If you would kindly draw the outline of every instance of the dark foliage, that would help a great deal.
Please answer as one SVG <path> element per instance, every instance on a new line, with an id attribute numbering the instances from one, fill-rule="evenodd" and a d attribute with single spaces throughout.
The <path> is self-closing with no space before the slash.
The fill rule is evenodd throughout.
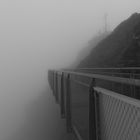
<path id="1" fill-rule="evenodd" d="M 94 47 L 89 55 L 82 61 L 81 62 L 78 67 L 136 67 L 140 66 L 140 14 L 136 13 L 134 14 L 115 28 L 113 32 L 103 40 L 99 43 L 98 43 L 96 47 Z"/>

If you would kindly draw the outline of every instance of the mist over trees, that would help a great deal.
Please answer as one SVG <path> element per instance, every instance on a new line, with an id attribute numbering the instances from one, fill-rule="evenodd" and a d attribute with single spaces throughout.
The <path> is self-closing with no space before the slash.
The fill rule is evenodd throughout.
<path id="1" fill-rule="evenodd" d="M 139 60 L 140 54 L 139 44 L 140 28 L 140 14 L 136 13 L 134 13 L 127 19 L 118 25 L 106 38 L 102 40 L 93 48 L 88 56 L 83 60 L 81 62 L 78 66 L 79 67 L 91 67 L 89 68 L 96 67 L 139 67 L 140 65 L 140 58 Z"/>
<path id="2" fill-rule="evenodd" d="M 87 44 L 84 48 L 80 50 L 74 63 L 72 63 L 74 64 L 70 66 L 73 68 L 75 68 L 82 62 L 80 61 L 85 61 L 83 60 L 87 58 L 85 57 L 88 57 L 93 49 L 97 46 L 99 42 L 100 42 L 107 37 L 110 33 L 110 31 L 102 31 L 104 32 L 100 32 L 96 35 L 90 40 L 89 40 Z"/>

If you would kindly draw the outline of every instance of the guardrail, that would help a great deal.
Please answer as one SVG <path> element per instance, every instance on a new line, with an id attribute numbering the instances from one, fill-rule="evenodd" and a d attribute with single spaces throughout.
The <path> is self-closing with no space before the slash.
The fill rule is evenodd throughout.
<path id="1" fill-rule="evenodd" d="M 48 79 L 49 83 L 57 102 L 60 106 L 61 112 L 61 117 L 66 119 L 67 131 L 69 132 L 74 131 L 78 138 L 82 140 L 139 140 L 140 138 L 140 100 L 139 102 L 140 81 L 139 79 L 119 77 L 109 75 L 85 73 L 76 71 L 68 70 L 54 71 L 56 70 L 50 70 L 48 73 Z"/>
<path id="2" fill-rule="evenodd" d="M 126 67 L 124 68 L 82 68 L 74 69 L 70 70 L 73 71 L 85 73 L 99 74 L 106 75 L 121 77 L 132 78 L 138 78 L 139 80 L 140 76 L 140 68 L 138 67 Z"/>

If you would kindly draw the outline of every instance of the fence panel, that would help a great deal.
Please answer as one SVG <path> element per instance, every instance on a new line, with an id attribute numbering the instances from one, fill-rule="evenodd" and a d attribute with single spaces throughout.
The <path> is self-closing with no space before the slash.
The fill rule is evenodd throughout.
<path id="1" fill-rule="evenodd" d="M 98 94 L 98 103 L 99 115 L 98 113 L 99 119 L 99 128 L 100 130 L 98 136 L 99 134 L 101 140 L 139 140 L 140 138 L 140 104 L 139 100 L 133 99 L 123 95 L 118 95 L 117 93 L 101 88 L 96 87 L 94 90 L 95 93 Z"/>
<path id="2" fill-rule="evenodd" d="M 79 135 L 80 133 L 80 138 L 81 136 L 83 140 L 88 140 L 89 138 L 89 84 L 87 84 L 91 82 L 91 78 L 83 77 L 80 76 L 80 77 L 72 75 L 71 74 L 70 81 L 70 86 L 71 102 L 71 107 L 72 123 L 73 127 L 78 134 Z"/>
<path id="3" fill-rule="evenodd" d="M 67 130 L 69 131 L 71 127 L 77 132 L 78 136 L 84 140 L 140 140 L 140 103 L 138 99 L 140 99 L 140 79 L 126 78 L 109 76 L 105 75 L 93 74 L 80 73 L 60 71 L 49 71 L 48 76 L 48 80 L 51 87 L 56 98 L 56 102 L 57 100 L 60 105 L 61 109 L 61 116 L 66 118 Z M 91 81 L 95 82 L 93 83 L 91 90 L 90 87 Z"/>

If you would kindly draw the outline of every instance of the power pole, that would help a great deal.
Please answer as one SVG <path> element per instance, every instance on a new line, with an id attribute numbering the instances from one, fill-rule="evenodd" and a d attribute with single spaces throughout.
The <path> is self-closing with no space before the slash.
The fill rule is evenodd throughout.
<path id="1" fill-rule="evenodd" d="M 105 34 L 107 32 L 108 28 L 107 17 L 108 19 L 108 15 L 107 12 L 104 16 L 104 28 Z"/>

